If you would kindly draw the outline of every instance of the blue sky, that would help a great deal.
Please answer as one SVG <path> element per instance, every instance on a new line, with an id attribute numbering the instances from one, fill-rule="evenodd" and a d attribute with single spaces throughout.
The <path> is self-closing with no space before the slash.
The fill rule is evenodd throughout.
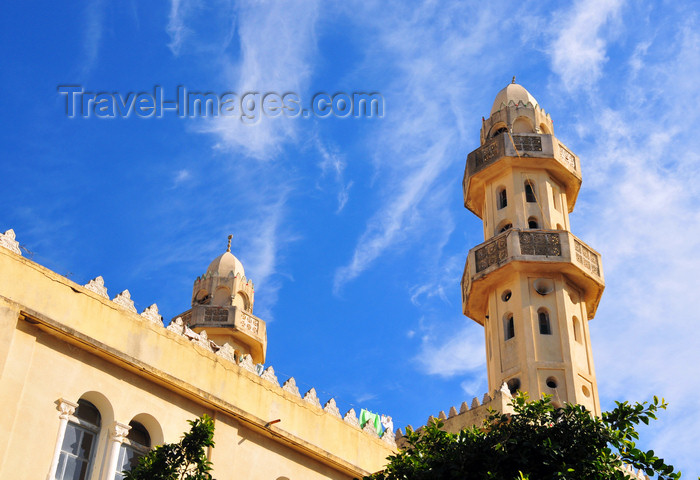
<path id="1" fill-rule="evenodd" d="M 268 361 L 283 379 L 293 375 L 302 390 L 315 386 L 323 403 L 333 395 L 342 410 L 364 407 L 393 416 L 397 426 L 424 424 L 428 417 L 487 392 L 483 329 L 461 314 L 459 282 L 468 250 L 484 240 L 479 220 L 462 206 L 461 183 L 467 153 L 478 147 L 481 116 L 488 116 L 494 97 L 515 75 L 553 118 L 557 136 L 581 158 L 584 182 L 571 222 L 574 233 L 602 253 L 607 287 L 596 317 L 590 325 L 602 406 L 609 409 L 615 399 L 645 400 L 657 393 L 671 404 L 655 426 L 643 429 L 646 443 L 692 478 L 700 475 L 700 401 L 695 385 L 700 357 L 697 338 L 700 258 L 700 140 L 693 128 L 700 120 L 700 21 L 697 2 L 597 0 L 582 2 L 336 2 L 267 2 L 231 3 L 226 1 L 116 2 L 104 0 L 65 5 L 55 1 L 6 4 L 1 24 L 2 157 L 0 230 L 12 228 L 36 261 L 82 284 L 101 274 L 112 297 L 127 288 L 140 311 L 155 301 L 168 320 L 188 308 L 193 281 L 226 246 L 226 235 L 234 233 L 233 250 L 256 285 L 255 313 L 268 322 Z M 199 92 L 296 92 L 305 103 L 317 92 L 380 92 L 385 100 L 384 118 L 263 118 L 249 126 L 233 118 L 65 118 L 65 101 L 56 87 L 71 84 L 95 92 L 149 92 L 158 84 L 173 98 L 178 84 Z"/>

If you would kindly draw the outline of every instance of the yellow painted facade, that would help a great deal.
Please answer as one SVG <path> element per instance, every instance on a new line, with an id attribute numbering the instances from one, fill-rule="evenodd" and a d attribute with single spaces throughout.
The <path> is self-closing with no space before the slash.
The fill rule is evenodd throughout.
<path id="1" fill-rule="evenodd" d="M 61 400 L 76 404 L 80 398 L 88 401 L 100 410 L 101 427 L 92 457 L 91 480 L 115 479 L 115 471 L 109 469 L 112 451 L 120 447 L 119 427 L 135 420 L 147 429 L 153 445 L 177 441 L 188 428 L 187 421 L 206 413 L 215 419 L 215 448 L 210 451 L 217 479 L 348 479 L 381 469 L 395 445 L 390 431 L 381 439 L 353 423 L 354 413 L 343 419 L 332 401 L 322 408 L 313 391 L 301 398 L 292 383 L 280 388 L 269 368 L 261 377 L 246 367 L 246 355 L 241 363 L 222 357 L 203 345 L 53 272 L 2 247 L 0 252 L 0 432 L 0 479 L 53 479 L 50 471 L 59 433 Z"/>

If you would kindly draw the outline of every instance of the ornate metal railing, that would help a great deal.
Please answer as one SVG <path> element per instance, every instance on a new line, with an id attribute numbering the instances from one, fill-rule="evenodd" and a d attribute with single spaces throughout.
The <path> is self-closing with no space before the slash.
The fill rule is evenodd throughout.
<path id="1" fill-rule="evenodd" d="M 467 176 L 471 176 L 504 156 L 512 157 L 521 156 L 532 157 L 553 158 L 559 161 L 565 167 L 580 176 L 577 166 L 576 156 L 552 135 L 538 134 L 514 134 L 510 136 L 505 132 L 489 140 L 483 145 L 468 154 L 467 161 Z"/>

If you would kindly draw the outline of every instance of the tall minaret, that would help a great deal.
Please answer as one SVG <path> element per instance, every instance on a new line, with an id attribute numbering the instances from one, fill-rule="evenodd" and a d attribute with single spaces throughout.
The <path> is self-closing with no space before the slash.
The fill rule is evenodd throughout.
<path id="1" fill-rule="evenodd" d="M 463 313 L 485 327 L 489 390 L 494 391 L 505 381 L 512 391 L 523 390 L 535 399 L 543 393 L 552 394 L 554 403 L 560 405 L 565 402 L 582 404 L 596 414 L 601 414 L 587 321 L 593 318 L 604 288 L 600 255 L 570 232 L 568 213 L 573 210 L 581 182 L 580 160 L 555 137 L 551 119 L 527 90 L 514 82 L 498 93 L 488 119 L 482 119 L 481 146 L 469 154 L 463 183 L 465 207 L 483 220 L 485 242 L 470 250 L 462 279 Z"/>

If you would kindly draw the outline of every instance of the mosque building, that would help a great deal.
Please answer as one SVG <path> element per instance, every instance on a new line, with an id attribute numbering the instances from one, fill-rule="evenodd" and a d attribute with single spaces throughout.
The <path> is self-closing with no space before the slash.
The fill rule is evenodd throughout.
<path id="1" fill-rule="evenodd" d="M 215 420 L 215 448 L 208 450 L 215 478 L 277 480 L 353 479 L 380 470 L 401 443 L 402 431 L 352 410 L 340 412 L 333 398 L 321 402 L 313 388 L 301 393 L 293 377 L 280 385 L 272 366 L 265 366 L 267 339 L 266 322 L 254 315 L 254 284 L 228 246 L 194 282 L 190 308 L 165 325 L 155 304 L 138 313 L 127 289 L 111 298 L 101 276 L 82 286 L 24 257 L 12 229 L 0 235 L 0 432 L 0 479 L 118 480 L 133 460 L 156 445 L 178 441 L 191 419 L 207 414 Z M 582 182 L 580 159 L 555 137 L 552 120 L 523 86 L 512 83 L 498 93 L 488 119 L 482 119 L 481 146 L 468 155 L 463 185 L 465 207 L 482 219 L 485 242 L 469 250 L 462 282 L 463 313 L 484 327 L 489 394 L 438 414 L 450 432 L 481 422 L 490 407 L 506 413 L 514 391 L 553 395 L 554 403 L 579 402 L 598 415 L 600 410 L 588 323 L 594 317 L 604 286 L 600 254 L 570 232 L 569 218 Z"/>

